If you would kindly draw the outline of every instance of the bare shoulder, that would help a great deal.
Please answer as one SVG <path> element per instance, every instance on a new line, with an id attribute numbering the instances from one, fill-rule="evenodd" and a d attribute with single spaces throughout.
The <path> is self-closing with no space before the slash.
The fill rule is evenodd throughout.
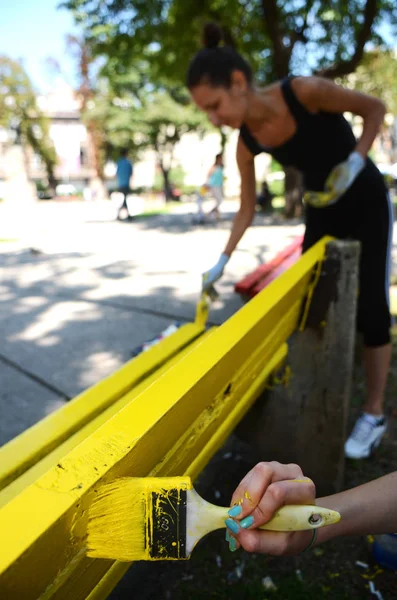
<path id="1" fill-rule="evenodd" d="M 311 76 L 309 77 L 298 77 L 291 81 L 292 88 L 298 99 L 307 109 L 314 113 L 321 111 L 325 111 L 337 113 L 349 112 L 364 116 L 375 110 L 383 110 L 384 106 L 382 102 L 376 98 L 344 87 L 336 84 L 332 81 L 321 77 Z"/>
<path id="2" fill-rule="evenodd" d="M 337 87 L 332 82 L 324 78 L 313 76 L 300 76 L 291 80 L 291 86 L 296 96 L 301 103 L 312 112 L 317 112 L 318 108 L 318 98 L 325 93 L 329 93 L 332 88 Z"/>

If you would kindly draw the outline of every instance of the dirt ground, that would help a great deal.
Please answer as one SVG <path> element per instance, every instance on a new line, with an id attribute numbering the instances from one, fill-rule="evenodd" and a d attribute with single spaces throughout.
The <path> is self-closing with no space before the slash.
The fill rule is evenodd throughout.
<path id="1" fill-rule="evenodd" d="M 370 542 L 366 537 L 344 538 L 336 540 L 298 557 L 278 558 L 260 555 L 251 555 L 241 550 L 231 554 L 224 539 L 224 530 L 210 534 L 200 542 L 190 561 L 177 563 L 158 563 L 134 565 L 110 596 L 111 600 L 135 599 L 140 600 L 202 600 L 206 599 L 271 600 L 332 600 L 351 599 L 368 600 L 376 598 L 369 589 L 370 580 L 381 593 L 384 600 L 397 599 L 397 572 L 382 569 L 373 561 L 370 549 Z M 254 455 L 250 448 L 232 436 L 208 466 L 195 486 L 208 501 L 228 505 L 233 491 L 243 476 L 261 458 Z M 380 447 L 370 459 L 362 461 L 346 461 L 345 488 L 353 487 L 397 469 L 397 327 L 393 333 L 393 359 L 386 397 L 386 413 L 388 417 L 388 430 Z M 350 427 L 359 412 L 365 393 L 362 368 L 357 366 L 355 370 L 351 404 Z M 368 564 L 368 568 L 357 566 L 356 560 Z"/>

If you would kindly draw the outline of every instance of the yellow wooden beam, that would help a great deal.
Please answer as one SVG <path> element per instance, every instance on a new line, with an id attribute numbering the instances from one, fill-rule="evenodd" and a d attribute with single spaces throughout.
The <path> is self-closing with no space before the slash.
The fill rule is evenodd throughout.
<path id="1" fill-rule="evenodd" d="M 269 374 L 278 370 L 287 357 L 288 352 L 288 348 L 287 344 L 283 344 L 268 364 L 266 368 L 258 379 L 254 382 L 252 388 L 247 392 L 248 396 L 246 403 L 243 401 L 237 405 L 236 409 L 226 416 L 224 421 L 215 434 L 204 448 L 200 454 L 186 469 L 183 474 L 189 476 L 193 479 L 197 477 L 202 468 L 208 461 L 208 457 L 213 456 L 242 417 L 251 404 L 260 394 L 266 385 Z M 105 600 L 127 571 L 130 565 L 116 561 L 107 572 L 91 592 L 86 600 Z M 160 473 L 168 476 L 168 471 L 165 469 Z M 149 474 L 154 477 L 155 470 Z"/>
<path id="2" fill-rule="evenodd" d="M 0 491 L 47 455 L 54 449 L 58 447 L 109 407 L 202 334 L 205 329 L 204 323 L 184 325 L 173 334 L 148 350 L 125 364 L 119 370 L 82 393 L 59 409 L 42 420 L 0 448 Z"/>
<path id="3" fill-rule="evenodd" d="M 297 325 L 300 303 L 307 289 L 314 265 L 324 257 L 325 241 L 321 241 L 306 254 L 293 267 L 252 300 L 201 344 L 172 367 L 167 372 L 61 460 L 56 467 L 51 469 L 0 510 L 0 530 L 3 536 L 0 551 L 0 588 L 5 596 L 22 600 L 66 599 L 85 600 L 110 570 L 112 562 L 86 558 L 84 551 L 87 509 L 98 485 L 122 475 L 142 476 L 154 473 L 163 475 L 201 469 L 258 392 L 258 379 L 263 377 L 261 385 L 265 382 L 272 359 Z M 224 420 L 233 415 L 220 433 Z M 219 436 L 215 444 L 210 441 L 214 436 Z"/>
<path id="4" fill-rule="evenodd" d="M 157 370 L 133 388 L 129 394 L 119 399 L 62 443 L 29 469 L 2 490 L 0 492 L 0 507 L 3 506 L 29 485 L 33 483 L 42 475 L 51 468 L 56 466 L 57 462 L 112 417 L 135 397 L 142 393 L 145 389 L 151 385 L 179 360 L 185 356 L 194 349 L 197 345 L 202 343 L 217 328 L 213 327 L 199 337 L 192 341 L 190 345 L 182 350 Z M 133 361 L 130 361 L 130 367 L 133 367 Z"/>

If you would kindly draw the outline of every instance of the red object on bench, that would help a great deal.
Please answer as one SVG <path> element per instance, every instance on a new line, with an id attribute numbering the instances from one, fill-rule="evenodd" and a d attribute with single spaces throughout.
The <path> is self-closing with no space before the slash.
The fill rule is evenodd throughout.
<path id="1" fill-rule="evenodd" d="M 303 240 L 303 236 L 299 236 L 289 245 L 281 251 L 269 262 L 259 266 L 256 270 L 249 274 L 235 285 L 235 291 L 240 294 L 245 296 L 252 297 L 267 286 L 272 281 L 289 267 L 297 261 L 301 254 L 301 248 Z"/>

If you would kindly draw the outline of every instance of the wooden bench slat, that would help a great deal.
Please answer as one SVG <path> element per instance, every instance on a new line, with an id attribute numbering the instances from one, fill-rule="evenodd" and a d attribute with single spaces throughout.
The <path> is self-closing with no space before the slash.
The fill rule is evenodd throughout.
<path id="1" fill-rule="evenodd" d="M 303 240 L 303 236 L 298 236 L 292 243 L 276 254 L 274 258 L 258 267 L 252 272 L 247 275 L 235 285 L 235 290 L 236 292 L 245 296 L 252 296 L 251 291 L 255 286 L 259 285 L 262 280 L 271 274 L 273 270 L 280 266 L 286 258 L 287 258 L 297 250 L 301 248 Z"/>
<path id="2" fill-rule="evenodd" d="M 114 415 L 166 372 L 173 365 L 206 339 L 217 328 L 213 327 L 196 339 L 187 347 L 180 352 L 147 378 L 142 381 L 129 392 L 118 400 L 57 447 L 51 452 L 7 486 L 0 493 L 0 507 L 3 506 L 29 485 L 33 483 L 43 474 L 51 468 L 56 466 L 57 462 Z"/>
<path id="3" fill-rule="evenodd" d="M 235 426 L 239 422 L 243 415 L 241 411 L 241 405 L 244 405 L 244 412 L 250 407 L 250 400 L 237 405 L 236 409 L 225 418 L 223 426 L 218 429 L 217 434 L 213 436 L 203 451 L 187 468 L 183 475 L 190 475 L 194 480 L 205 465 L 206 457 L 214 455 L 221 446 Z M 116 561 L 111 567 L 103 578 L 99 581 L 86 600 L 106 600 L 111 592 L 126 573 L 130 566 Z M 287 357 L 288 352 L 288 348 L 287 344 L 283 344 L 278 350 L 270 361 L 260 377 L 255 382 L 256 388 L 249 391 L 251 403 L 260 395 L 267 383 L 269 375 L 273 372 L 278 370 Z"/>
<path id="4" fill-rule="evenodd" d="M 288 256 L 281 262 L 279 266 L 275 268 L 264 278 L 259 281 L 255 286 L 250 289 L 249 294 L 250 297 L 253 297 L 261 291 L 266 287 L 279 276 L 287 269 L 297 262 L 301 255 L 301 249 L 297 248 L 293 253 Z"/>
<path id="5" fill-rule="evenodd" d="M 59 409 L 42 420 L 0 448 L 0 490 L 4 488 L 79 430 L 144 379 L 202 334 L 205 329 L 204 325 L 199 325 L 195 323 L 188 323 L 179 328 L 176 332 L 145 352 L 126 363 L 119 370 L 82 393 Z"/>

